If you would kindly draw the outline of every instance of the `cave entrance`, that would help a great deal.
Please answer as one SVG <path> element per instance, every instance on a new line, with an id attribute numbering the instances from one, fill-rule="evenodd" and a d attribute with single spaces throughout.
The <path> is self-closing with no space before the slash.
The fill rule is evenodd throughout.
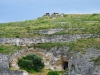
<path id="1" fill-rule="evenodd" d="M 68 68 L 68 62 L 67 61 L 63 61 L 62 68 L 63 66 L 63 70 L 69 69 Z"/>
<path id="2" fill-rule="evenodd" d="M 55 62 L 54 66 L 53 64 L 54 70 L 60 71 L 69 69 L 68 68 L 68 60 L 67 59 L 63 57 L 64 58 L 61 58 Z"/>

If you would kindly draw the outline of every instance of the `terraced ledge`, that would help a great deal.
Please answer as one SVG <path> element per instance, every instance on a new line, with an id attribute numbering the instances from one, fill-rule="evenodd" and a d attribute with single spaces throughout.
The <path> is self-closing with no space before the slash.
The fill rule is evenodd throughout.
<path id="1" fill-rule="evenodd" d="M 86 38 L 95 37 L 99 37 L 100 35 L 86 34 L 74 34 L 72 35 L 68 34 L 66 35 L 56 35 L 47 37 L 43 37 L 31 38 L 0 38 L 0 44 L 10 44 L 20 46 L 24 46 L 32 44 L 44 43 L 49 42 L 53 43 L 56 42 L 69 42 L 74 41 L 78 39 Z"/>

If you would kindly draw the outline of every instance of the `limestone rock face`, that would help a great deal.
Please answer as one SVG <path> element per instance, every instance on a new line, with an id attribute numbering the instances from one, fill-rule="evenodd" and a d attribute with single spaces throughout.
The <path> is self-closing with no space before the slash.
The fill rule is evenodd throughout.
<path id="1" fill-rule="evenodd" d="M 95 73 L 99 75 L 100 70 L 100 66 L 95 66 L 93 61 L 91 61 L 91 58 L 98 58 L 96 57 L 100 56 L 100 51 L 96 49 L 93 48 L 83 49 L 87 52 L 83 54 L 80 52 L 75 52 L 74 50 L 70 51 L 69 52 L 69 47 L 62 47 L 60 48 L 54 47 L 52 48 L 48 51 L 47 51 L 40 49 L 34 49 L 36 50 L 32 49 L 26 50 L 20 50 L 22 51 L 18 53 L 19 55 L 16 55 L 16 53 L 11 56 L 11 58 L 10 63 L 12 64 L 16 62 L 11 62 L 11 60 L 19 59 L 16 57 L 19 56 L 20 59 L 23 55 L 19 53 L 22 53 L 26 55 L 27 54 L 32 53 L 40 55 L 42 58 L 43 56 L 43 60 L 45 65 L 45 69 L 50 69 L 60 71 L 65 69 L 66 67 L 68 71 L 67 71 L 63 74 L 74 75 L 95 75 Z M 27 53 L 24 52 L 26 51 Z M 17 66 L 17 63 L 16 64 Z"/>
<path id="2" fill-rule="evenodd" d="M 95 75 L 100 75 L 100 65 L 97 66 L 96 65 L 93 73 Z"/>
<path id="3" fill-rule="evenodd" d="M 0 53 L 0 67 L 7 68 L 9 68 L 9 61 L 8 63 L 9 59 L 8 61 L 8 55 L 5 55 Z"/>
<path id="4" fill-rule="evenodd" d="M 69 42 L 74 41 L 78 39 L 84 38 L 95 37 L 99 37 L 99 35 L 87 34 L 75 34 L 73 35 L 67 34 L 65 35 L 56 35 L 48 37 L 43 37 L 29 38 L 0 38 L 0 44 L 10 44 L 20 46 L 28 45 L 33 44 L 41 43 L 52 42 L 52 43 L 57 42 Z"/>
<path id="5" fill-rule="evenodd" d="M 61 60 L 64 62 L 67 61 L 68 63 L 68 69 L 67 67 L 68 71 L 65 72 L 64 75 L 68 74 L 69 75 L 100 75 L 100 66 L 95 66 L 94 63 L 91 58 L 98 58 L 96 57 L 100 56 L 100 50 L 99 50 L 92 48 L 85 49 L 83 50 L 87 52 L 85 53 L 77 52 L 73 51 L 75 50 L 69 51 L 69 47 L 65 47 L 59 48 L 55 47 L 49 50 L 50 51 L 51 51 L 55 57 L 59 57 L 63 56 L 63 59 L 65 56 L 65 60 Z M 54 63 L 57 65 L 57 63 L 60 63 L 58 61 Z M 63 67 L 64 67 L 63 63 L 62 66 Z M 60 64 L 61 66 L 61 63 Z"/>
<path id="6" fill-rule="evenodd" d="M 54 29 L 50 29 L 40 30 L 36 31 L 36 33 L 43 34 L 53 34 L 57 32 L 59 32 L 63 30 L 63 28 L 56 28 Z"/>
<path id="7" fill-rule="evenodd" d="M 61 57 L 61 54 L 60 54 L 61 51 L 60 50 L 58 52 L 55 52 L 56 51 L 56 48 L 53 48 L 47 52 L 46 50 L 38 49 L 38 48 L 37 49 L 33 49 L 34 48 L 26 49 L 26 50 L 21 50 L 21 51 L 18 51 L 12 54 L 12 55 L 10 55 L 9 63 L 11 67 L 18 69 L 19 67 L 18 67 L 18 64 L 17 64 L 19 59 L 22 58 L 24 56 L 29 54 L 36 54 L 42 57 L 45 65 L 45 67 L 44 67 L 45 69 L 52 69 L 52 70 L 57 70 L 57 71 L 60 71 L 63 70 L 63 59 L 64 59 L 64 61 L 66 60 L 66 57 L 64 57 L 64 55 Z M 54 55 L 53 53 L 55 53 Z M 64 58 L 62 59 L 62 58 Z M 55 49 L 55 50 L 54 50 Z M 52 51 L 53 50 L 53 51 Z M 53 52 L 54 51 L 54 52 Z"/>
<path id="8" fill-rule="evenodd" d="M 25 75 L 23 71 L 18 71 L 16 70 L 16 71 L 9 70 L 9 58 L 8 58 L 8 55 L 0 54 L 0 75 Z M 28 75 L 28 74 L 25 74 Z M 27 72 L 26 72 L 27 73 Z"/>
<path id="9" fill-rule="evenodd" d="M 68 70 L 69 68 L 68 73 L 70 75 L 79 75 L 77 74 L 84 75 L 96 75 L 94 74 L 95 68 L 95 66 L 93 61 L 91 61 L 91 58 L 98 58 L 96 57 L 100 56 L 100 51 L 92 48 L 88 48 L 90 49 L 86 49 L 85 48 L 86 52 L 85 54 L 79 53 L 81 52 L 77 53 L 73 52 L 72 55 L 74 55 L 70 57 L 69 61 L 69 65 Z M 98 74 L 100 70 L 99 68 L 98 68 L 96 66 L 96 69 L 98 69 Z"/>
<path id="10" fill-rule="evenodd" d="M 91 58 L 98 58 L 96 57 L 100 56 L 100 50 L 99 50 L 92 48 L 83 49 L 85 52 L 86 53 L 76 52 L 73 50 L 69 50 L 69 47 L 64 47 L 56 48 L 58 47 L 54 47 L 52 48 L 48 51 L 41 49 L 38 48 L 34 49 L 33 48 L 17 51 L 12 54 L 8 56 L 6 55 L 0 54 L 0 73 L 8 73 L 8 75 L 9 75 L 9 71 L 11 73 L 10 75 L 13 73 L 19 73 L 18 75 L 22 75 L 25 74 L 23 75 L 27 74 L 26 75 L 28 74 L 21 71 L 11 71 L 7 69 L 10 66 L 15 68 L 19 68 L 17 63 L 19 59 L 23 57 L 24 55 L 31 54 L 36 54 L 42 57 L 45 65 L 45 69 L 58 70 L 56 71 L 66 70 L 66 72 L 64 72 L 64 75 L 68 74 L 69 75 L 100 75 L 100 65 L 96 66 L 95 67 L 94 63 Z M 16 75 L 18 74 L 14 74 Z"/>

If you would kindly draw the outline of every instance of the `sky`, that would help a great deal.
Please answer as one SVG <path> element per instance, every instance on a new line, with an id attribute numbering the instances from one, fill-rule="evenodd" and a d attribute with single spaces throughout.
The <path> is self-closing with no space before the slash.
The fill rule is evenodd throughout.
<path id="1" fill-rule="evenodd" d="M 72 14 L 87 14 L 100 13 L 100 0 L 0 0 L 0 23 L 10 22 L 21 21 L 35 19 L 42 16 L 47 12 L 51 14 L 55 12 L 59 13 Z"/>

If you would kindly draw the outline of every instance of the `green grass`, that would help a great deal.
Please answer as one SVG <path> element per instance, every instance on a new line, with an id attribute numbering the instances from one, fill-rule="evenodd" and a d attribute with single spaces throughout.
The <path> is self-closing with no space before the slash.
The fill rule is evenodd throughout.
<path id="1" fill-rule="evenodd" d="M 69 50 L 73 50 L 79 52 L 84 52 L 84 48 L 91 48 L 92 47 L 97 49 L 100 50 L 100 38 L 91 38 L 87 39 L 81 39 L 71 42 L 67 43 L 69 42 L 65 42 L 61 43 L 63 42 L 59 42 L 51 43 L 52 42 L 47 43 L 37 44 L 33 44 L 30 46 L 28 47 L 31 48 L 32 47 L 37 48 L 41 48 L 47 50 L 49 50 L 53 47 L 57 47 L 58 48 L 62 47 L 67 46 L 71 49 Z M 21 46 L 7 45 L 0 45 L 0 53 L 8 54 L 18 50 L 22 50 L 23 49 L 27 47 L 25 46 Z"/>
<path id="2" fill-rule="evenodd" d="M 8 54 L 18 50 L 20 50 L 24 48 L 20 46 L 8 45 L 4 45 L 0 44 L 0 53 Z"/>
<path id="3" fill-rule="evenodd" d="M 44 69 L 40 72 L 29 73 L 29 75 L 47 75 L 47 73 L 51 70 L 45 69 Z M 60 74 L 58 75 L 62 75 L 62 72 L 56 71 Z"/>
<path id="4" fill-rule="evenodd" d="M 100 38 L 91 38 L 87 39 L 81 39 L 71 42 L 67 43 L 69 42 L 60 43 L 62 42 L 53 43 L 49 43 L 35 44 L 31 45 L 31 47 L 38 48 L 36 47 L 41 48 L 46 50 L 50 50 L 49 49 L 56 46 L 58 48 L 65 46 L 67 46 L 71 49 L 69 50 L 73 50 L 79 52 L 84 52 L 84 49 L 82 48 L 89 48 L 94 47 L 92 48 L 100 49 Z"/>
<path id="5" fill-rule="evenodd" d="M 40 17 L 34 20 L 28 20 L 20 22 L 1 23 L 0 24 L 0 38 L 29 38 L 45 36 L 61 35 L 66 34 L 91 34 L 89 33 L 94 34 L 100 34 L 100 14 L 64 14 L 64 17 L 62 18 L 59 16 L 58 16 L 54 19 L 53 20 L 50 16 L 49 18 L 45 16 Z M 83 48 L 92 47 L 94 47 L 100 49 L 100 41 L 96 39 L 91 38 L 89 39 L 81 39 L 73 42 L 67 43 L 59 43 L 61 42 L 55 43 L 47 43 L 39 44 L 35 45 L 35 44 L 31 46 L 38 47 L 48 50 L 53 47 L 55 46 L 59 47 L 64 46 L 69 46 L 71 50 L 79 51 L 83 51 Z M 22 49 L 22 47 L 20 47 L 9 45 L 0 45 L 0 52 L 2 53 L 9 54 L 11 52 Z M 49 34 L 41 34 L 34 32 L 38 30 L 50 29 L 51 28 L 63 28 L 64 30 L 53 34 L 47 35 Z M 84 30 L 72 30 L 74 29 L 67 30 L 70 28 L 84 28 Z M 68 32 L 65 31 L 68 30 Z"/>
<path id="6" fill-rule="evenodd" d="M 63 18 L 62 18 L 59 16 L 58 16 L 54 19 L 53 20 L 50 16 L 49 18 L 45 16 L 40 17 L 34 20 L 28 20 L 20 22 L 16 22 L 4 23 L 0 23 L 0 38 L 8 38 L 12 37 L 12 38 L 14 37 L 25 38 L 36 37 L 43 36 L 47 36 L 49 35 L 36 34 L 35 31 L 37 30 L 41 30 L 53 28 L 64 28 L 64 30 L 67 30 L 69 28 L 85 28 L 85 30 L 69 30 L 69 32 L 61 32 L 57 33 L 57 35 L 64 34 L 62 33 L 67 34 L 72 34 L 87 33 L 92 33 L 97 34 L 95 33 L 100 33 L 100 14 L 65 14 Z M 60 23 L 60 22 L 64 22 L 65 23 Z"/>
<path id="7" fill-rule="evenodd" d="M 99 55 L 96 59 L 92 59 L 92 61 L 93 61 L 95 65 L 100 65 L 100 57 Z"/>

